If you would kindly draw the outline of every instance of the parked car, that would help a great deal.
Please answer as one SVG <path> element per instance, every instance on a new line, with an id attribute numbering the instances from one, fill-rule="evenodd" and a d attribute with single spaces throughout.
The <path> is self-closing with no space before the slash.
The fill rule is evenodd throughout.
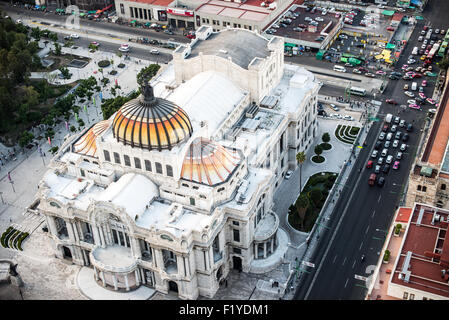
<path id="1" fill-rule="evenodd" d="M 405 91 L 404 94 L 408 96 L 413 98 L 414 96 L 414 94 L 413 93 L 409 91 Z"/>
<path id="2" fill-rule="evenodd" d="M 380 173 L 381 167 L 380 165 L 376 165 L 375 168 L 374 172 L 376 173 Z"/>
<path id="3" fill-rule="evenodd" d="M 290 179 L 291 175 L 292 177 L 293 171 L 289 171 L 291 170 L 287 171 L 287 173 L 286 173 L 284 178 L 287 180 Z"/>
<path id="4" fill-rule="evenodd" d="M 435 105 L 436 101 L 434 99 L 428 98 L 425 100 L 432 105 Z"/>
<path id="5" fill-rule="evenodd" d="M 339 111 L 340 110 L 339 107 L 338 107 L 334 104 L 330 104 L 330 107 L 335 111 Z"/>
<path id="6" fill-rule="evenodd" d="M 415 104 L 411 104 L 407 107 L 411 108 L 420 110 L 418 109 L 422 109 L 421 108 L 419 105 Z"/>
<path id="7" fill-rule="evenodd" d="M 400 127 L 404 127 L 405 125 L 405 120 L 402 119 L 399 124 Z"/>
<path id="8" fill-rule="evenodd" d="M 79 39 L 79 35 L 74 33 L 75 34 L 71 34 L 70 37 L 70 38 L 75 39 Z"/>
<path id="9" fill-rule="evenodd" d="M 401 151 L 405 151 L 407 147 L 407 145 L 403 143 L 402 145 L 401 143 L 400 149 Z"/>

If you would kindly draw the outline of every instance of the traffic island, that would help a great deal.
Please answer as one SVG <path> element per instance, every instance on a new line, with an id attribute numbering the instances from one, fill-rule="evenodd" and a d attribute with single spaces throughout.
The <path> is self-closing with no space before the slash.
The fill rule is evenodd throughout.
<path id="1" fill-rule="evenodd" d="M 326 159 L 322 156 L 321 156 L 316 155 L 312 157 L 311 160 L 312 162 L 320 164 L 324 162 L 325 160 Z"/>
<path id="2" fill-rule="evenodd" d="M 320 172 L 311 176 L 308 180 L 303 190 L 295 202 L 289 207 L 288 222 L 291 227 L 299 231 L 306 232 L 310 232 L 312 229 L 315 222 L 318 217 L 330 191 L 337 177 L 337 173 L 331 172 Z"/>

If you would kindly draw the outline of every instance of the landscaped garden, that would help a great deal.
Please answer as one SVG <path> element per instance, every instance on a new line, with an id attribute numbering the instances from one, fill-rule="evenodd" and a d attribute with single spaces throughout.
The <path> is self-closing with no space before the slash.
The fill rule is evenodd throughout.
<path id="1" fill-rule="evenodd" d="M 354 143 L 360 130 L 360 127 L 351 126 L 345 125 L 338 125 L 335 132 L 335 136 L 341 141 L 345 143 L 352 144 Z"/>
<path id="2" fill-rule="evenodd" d="M 22 242 L 29 236 L 29 232 L 23 232 L 12 227 L 9 227 L 2 235 L 0 239 L 0 241 L 1 245 L 5 248 L 9 248 L 17 250 L 23 251 L 22 246 Z"/>
<path id="3" fill-rule="evenodd" d="M 288 220 L 291 226 L 297 230 L 305 232 L 309 232 L 313 227 L 315 221 L 319 215 L 329 193 L 329 191 L 332 187 L 337 177 L 337 174 L 332 172 L 320 172 L 310 177 L 295 203 L 290 206 L 289 209 Z"/>

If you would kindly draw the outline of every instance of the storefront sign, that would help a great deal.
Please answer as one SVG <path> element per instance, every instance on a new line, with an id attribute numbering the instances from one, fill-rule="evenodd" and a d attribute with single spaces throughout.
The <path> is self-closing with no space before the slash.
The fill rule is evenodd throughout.
<path id="1" fill-rule="evenodd" d="M 194 17 L 193 16 L 193 11 L 186 10 L 182 9 L 176 9 L 168 8 L 167 11 L 167 13 L 169 13 L 173 15 L 184 16 Z"/>

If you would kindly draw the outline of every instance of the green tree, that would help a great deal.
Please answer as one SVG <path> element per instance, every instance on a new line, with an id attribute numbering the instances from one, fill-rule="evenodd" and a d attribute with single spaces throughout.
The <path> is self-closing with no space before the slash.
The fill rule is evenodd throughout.
<path id="1" fill-rule="evenodd" d="M 141 69 L 137 75 L 137 83 L 141 86 L 143 85 L 144 81 L 144 79 L 147 79 L 148 81 L 156 75 L 160 68 L 160 65 L 156 64 L 150 64 L 149 66 Z"/>
<path id="2" fill-rule="evenodd" d="M 70 130 L 71 132 L 75 132 L 76 130 L 76 128 L 73 124 L 71 127 L 70 125 Z"/>
<path id="3" fill-rule="evenodd" d="M 71 78 L 71 74 L 68 69 L 67 67 L 60 67 L 58 70 L 60 71 L 64 79 L 69 79 Z"/>
<path id="4" fill-rule="evenodd" d="M 315 188 L 308 192 L 308 195 L 310 199 L 316 208 L 317 207 L 318 207 L 323 197 L 323 193 L 322 193 L 321 189 L 317 188 Z"/>
<path id="5" fill-rule="evenodd" d="M 36 40 L 39 41 L 41 37 L 41 32 L 39 28 L 37 27 L 33 28 L 32 27 L 30 35 Z"/>
<path id="6" fill-rule="evenodd" d="M 23 149 L 26 146 L 34 139 L 34 135 L 31 133 L 27 131 L 23 131 L 20 137 L 18 142 L 20 147 Z"/>
<path id="7" fill-rule="evenodd" d="M 302 230 L 304 227 L 304 222 L 306 214 L 307 211 L 310 205 L 310 201 L 306 194 L 301 194 L 298 198 L 295 204 L 296 210 L 297 208 L 298 217 L 300 222 L 301 228 Z"/>
<path id="8" fill-rule="evenodd" d="M 316 145 L 314 150 L 315 154 L 319 156 L 322 154 L 323 150 L 323 149 L 320 145 Z"/>
<path id="9" fill-rule="evenodd" d="M 324 133 L 322 137 L 322 141 L 325 143 L 329 143 L 331 138 L 329 133 L 325 132 L 327 133 Z"/>
<path id="10" fill-rule="evenodd" d="M 302 189 L 302 182 L 301 184 L 302 176 L 302 166 L 306 159 L 306 156 L 304 152 L 299 152 L 296 156 L 297 163 L 299 164 L 300 172 L 299 179 L 300 193 Z"/>
<path id="11" fill-rule="evenodd" d="M 443 59 L 438 63 L 437 64 L 441 70 L 447 70 L 449 67 L 449 58 L 445 58 Z"/>
<path id="12" fill-rule="evenodd" d="M 61 49 L 61 45 L 59 43 L 55 42 L 54 44 L 55 46 L 54 53 L 56 56 L 60 56 L 62 52 Z"/>

